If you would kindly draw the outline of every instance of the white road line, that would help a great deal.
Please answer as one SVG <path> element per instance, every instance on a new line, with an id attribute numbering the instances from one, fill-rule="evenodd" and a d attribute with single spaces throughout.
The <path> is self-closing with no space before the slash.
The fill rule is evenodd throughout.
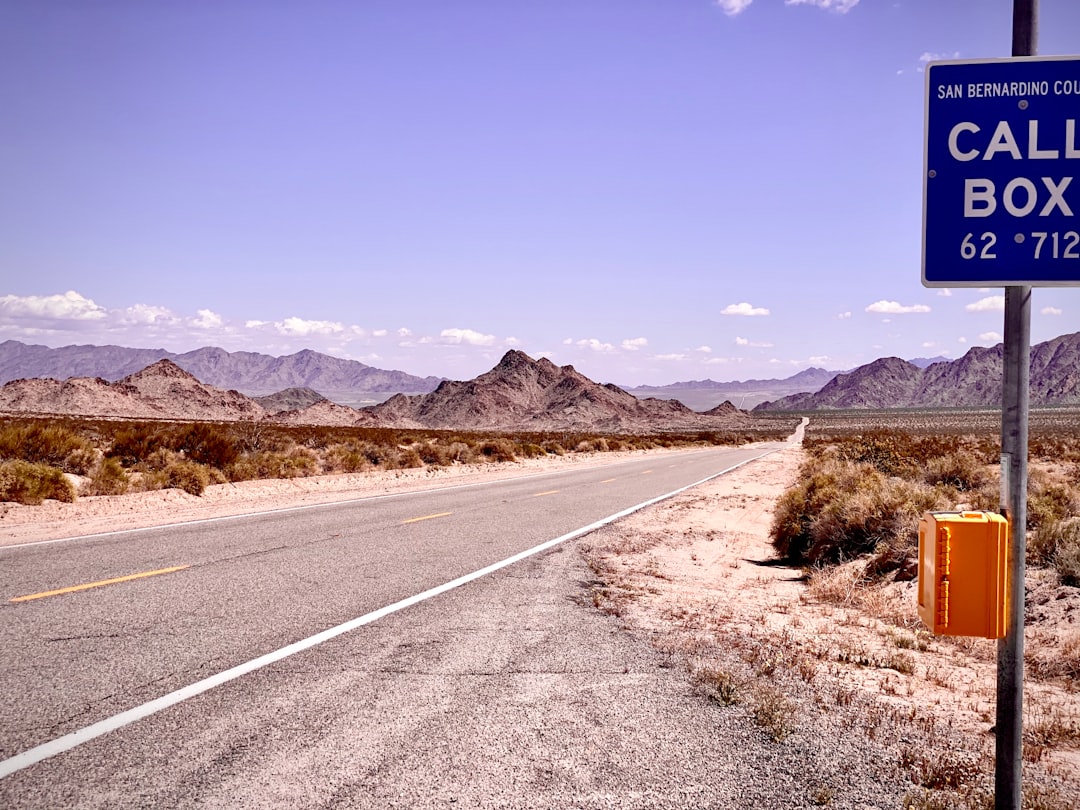
<path id="1" fill-rule="evenodd" d="M 778 450 L 773 449 L 745 460 L 700 480 L 636 505 L 473 572 L 356 618 L 217 674 L 66 735 L 42 744 L 0 762 L 0 779 L 56 755 L 130 724 L 257 670 L 414 605 L 468 583 L 548 549 L 596 530 L 621 518 L 707 482 Z"/>

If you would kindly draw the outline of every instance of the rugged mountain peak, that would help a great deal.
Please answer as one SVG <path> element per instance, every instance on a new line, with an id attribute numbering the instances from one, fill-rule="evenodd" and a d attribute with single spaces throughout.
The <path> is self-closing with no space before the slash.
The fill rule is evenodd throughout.
<path id="1" fill-rule="evenodd" d="M 508 350 L 495 367 L 495 369 L 508 370 L 531 367 L 537 363 L 525 353 L 514 349 Z"/>
<path id="2" fill-rule="evenodd" d="M 198 379 L 169 359 L 162 359 L 118 381 L 122 384 L 137 385 L 142 382 L 157 380 L 172 380 L 199 383 Z"/>

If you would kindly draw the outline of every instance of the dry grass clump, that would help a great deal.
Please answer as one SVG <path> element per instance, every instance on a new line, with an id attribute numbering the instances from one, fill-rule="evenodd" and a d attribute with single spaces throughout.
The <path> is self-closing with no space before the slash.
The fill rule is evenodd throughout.
<path id="1" fill-rule="evenodd" d="M 96 459 L 92 443 L 66 423 L 62 422 L 49 423 L 36 420 L 11 420 L 0 425 L 0 460 L 17 460 L 48 465 L 62 471 L 77 474 L 85 474 Z"/>
<path id="2" fill-rule="evenodd" d="M 0 461 L 0 501 L 10 501 L 28 505 L 40 504 L 44 499 L 53 499 L 65 502 L 73 502 L 75 498 L 75 489 L 61 471 L 46 464 L 19 460 Z"/>
<path id="3" fill-rule="evenodd" d="M 799 482 L 782 496 L 777 505 L 772 528 L 773 544 L 780 556 L 801 564 L 834 564 L 874 552 L 879 557 L 878 570 L 885 571 L 896 569 L 917 545 L 917 520 L 926 509 L 946 508 L 947 497 L 939 489 L 923 486 L 895 475 L 887 475 L 868 462 L 847 460 L 828 451 L 811 458 L 804 467 Z"/>
<path id="4" fill-rule="evenodd" d="M 917 549 L 917 525 L 922 512 L 962 509 L 998 509 L 998 446 L 986 436 L 955 433 L 928 434 L 881 428 L 861 431 L 828 431 L 804 443 L 809 455 L 797 483 L 779 500 L 772 528 L 773 545 L 781 557 L 803 565 L 835 564 L 871 554 L 870 578 L 878 578 L 897 570 L 907 572 Z M 1028 503 L 1028 529 L 1034 531 L 1028 562 L 1057 566 L 1065 582 L 1074 583 L 1080 574 L 1080 549 L 1072 537 L 1069 520 L 1080 515 L 1080 492 L 1068 476 L 1073 469 L 1060 461 L 1080 453 L 1080 441 L 1067 426 L 1061 436 L 1044 426 L 1038 442 L 1032 442 Z"/>
<path id="5" fill-rule="evenodd" d="M 96 467 L 92 470 L 88 480 L 82 489 L 83 494 L 90 495 L 116 495 L 126 493 L 129 489 L 131 479 L 118 460 L 112 457 L 102 458 Z"/>

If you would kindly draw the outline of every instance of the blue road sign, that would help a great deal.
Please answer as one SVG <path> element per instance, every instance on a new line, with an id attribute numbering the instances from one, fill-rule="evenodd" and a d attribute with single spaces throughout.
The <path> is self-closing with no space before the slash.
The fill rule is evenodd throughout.
<path id="1" fill-rule="evenodd" d="M 1080 57 L 1034 58 L 931 63 L 927 68 L 922 282 L 927 286 L 1061 286 L 1080 284 Z"/>

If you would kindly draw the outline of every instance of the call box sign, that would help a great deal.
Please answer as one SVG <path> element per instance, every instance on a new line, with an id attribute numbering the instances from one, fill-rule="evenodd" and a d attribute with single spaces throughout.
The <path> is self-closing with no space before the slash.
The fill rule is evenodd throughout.
<path id="1" fill-rule="evenodd" d="M 924 215 L 922 281 L 925 286 L 1064 286 L 1080 284 L 1080 57 L 1039 58 L 930 63 L 927 68 L 924 162 Z"/>

